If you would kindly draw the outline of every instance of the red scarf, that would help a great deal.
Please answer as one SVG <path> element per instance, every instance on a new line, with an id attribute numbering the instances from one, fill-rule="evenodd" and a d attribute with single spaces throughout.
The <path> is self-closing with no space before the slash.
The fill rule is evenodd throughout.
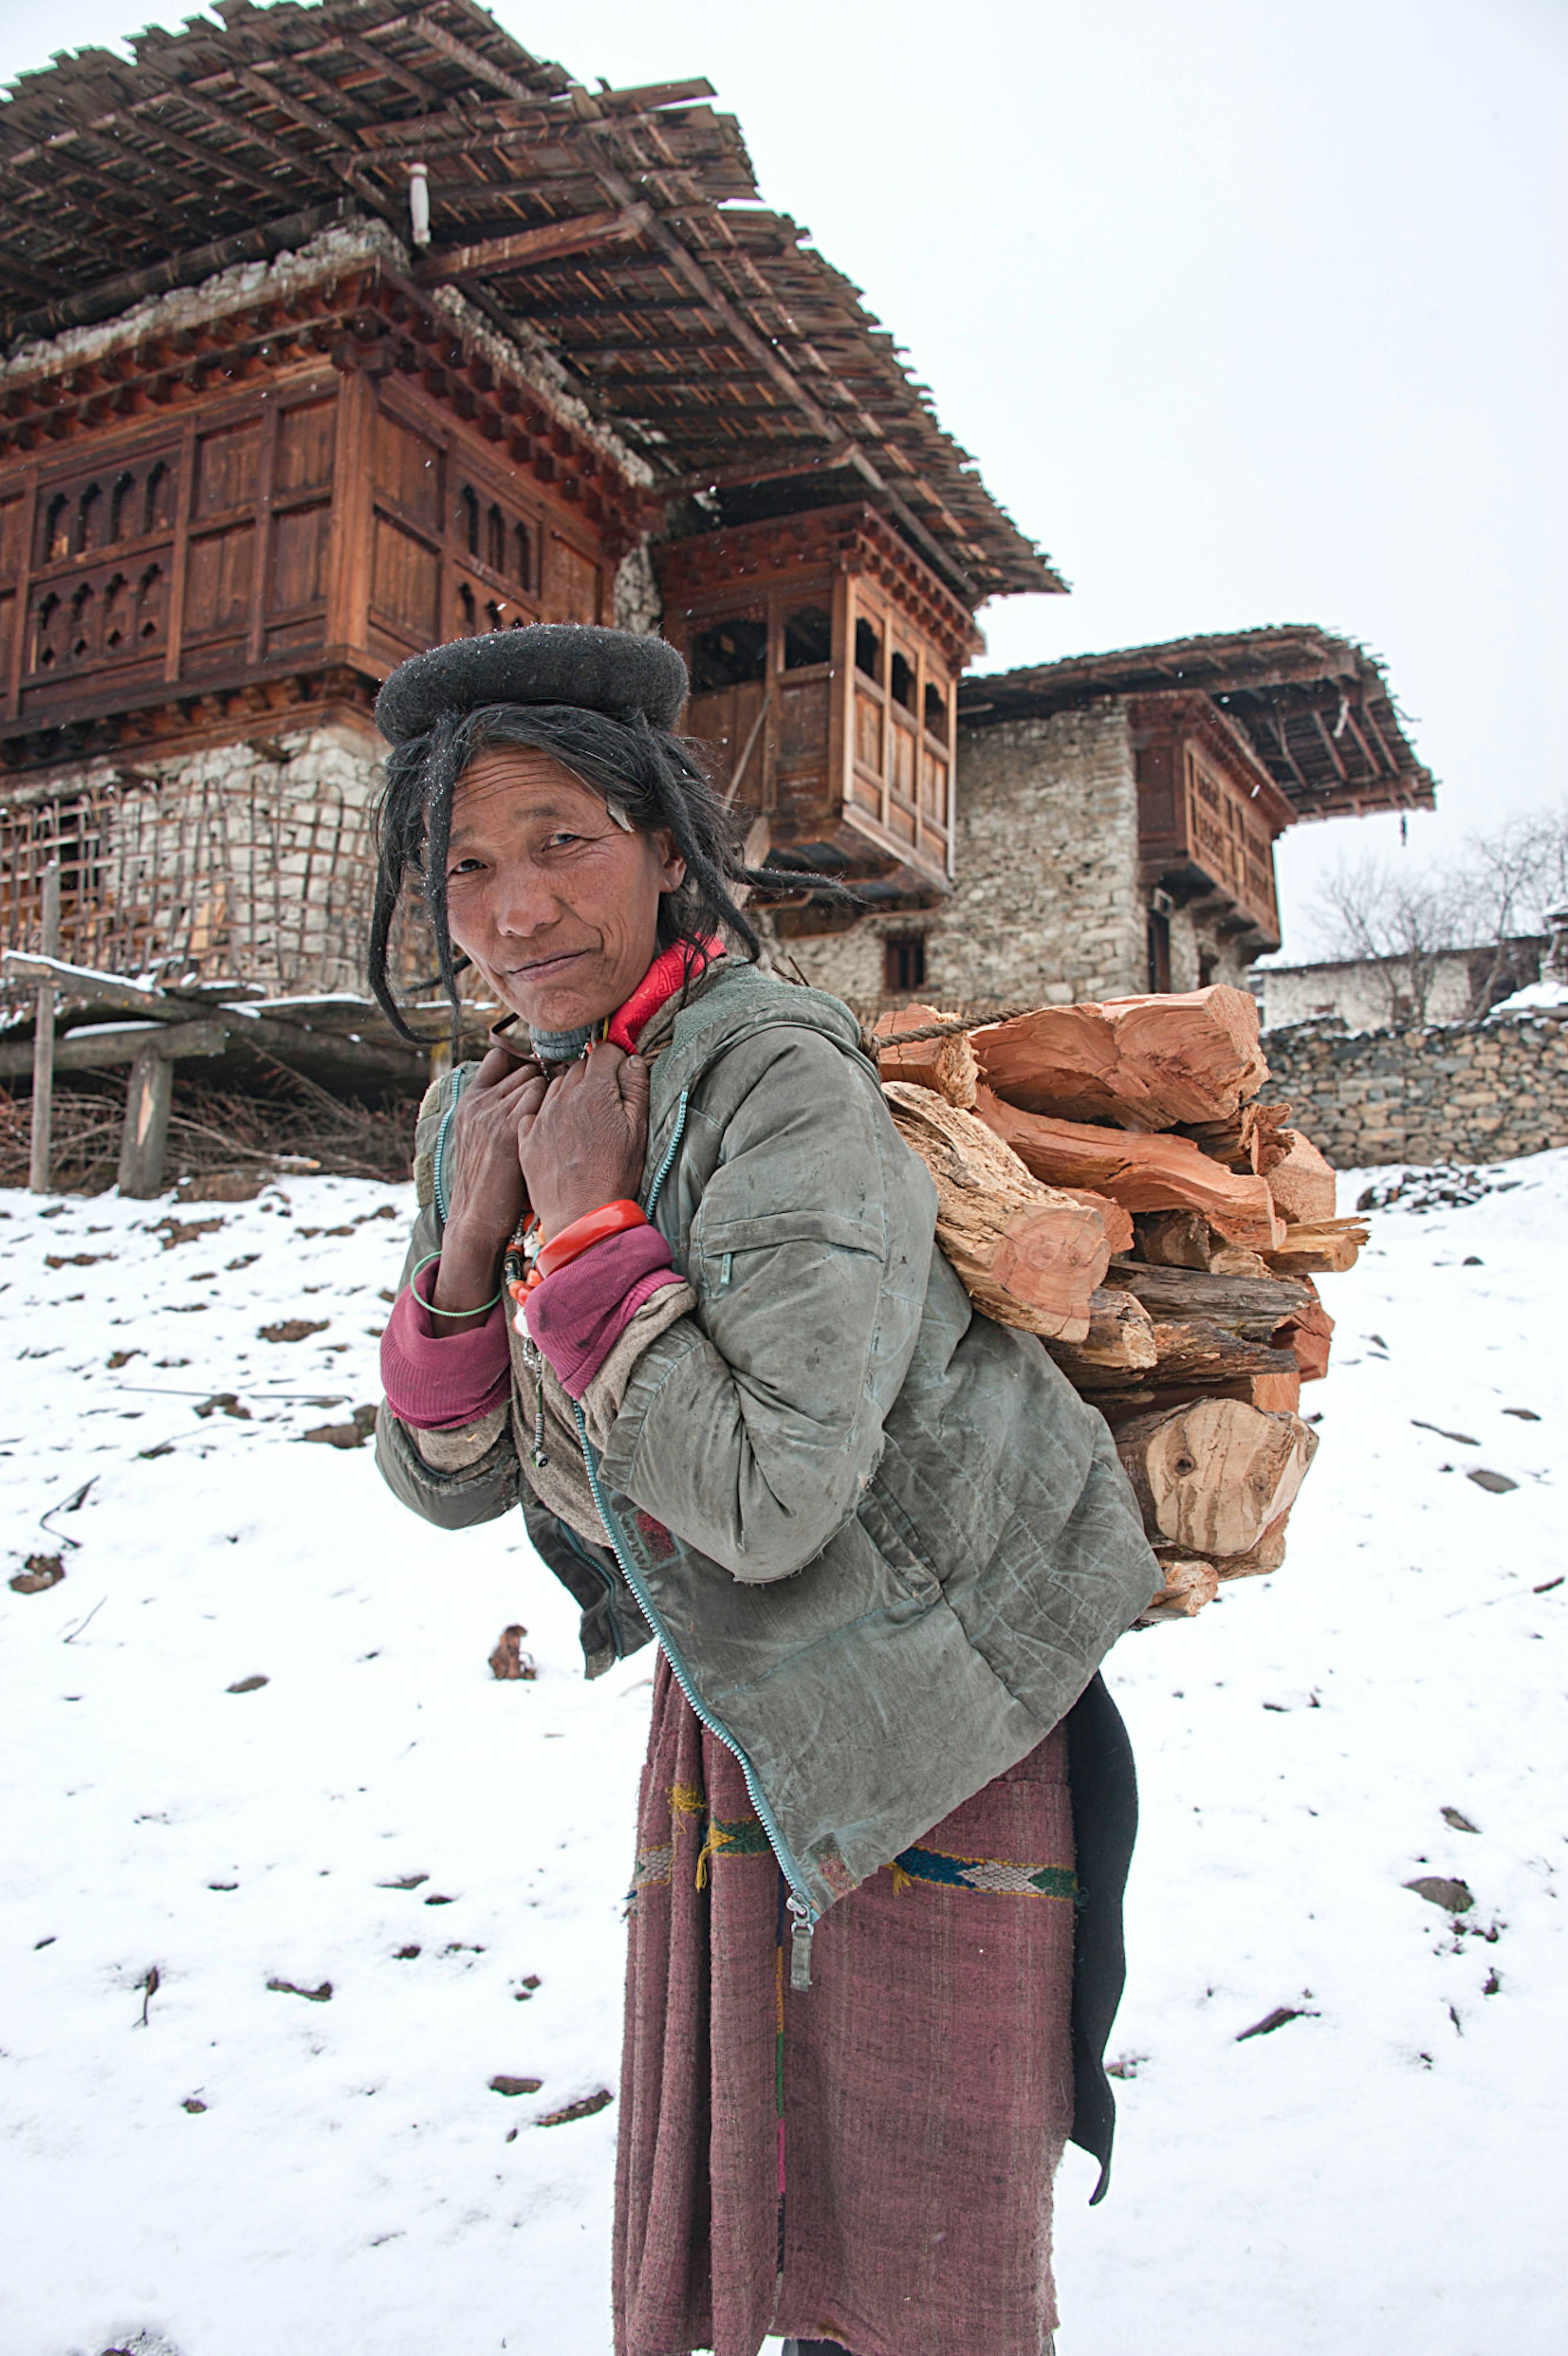
<path id="1" fill-rule="evenodd" d="M 676 992 L 683 987 L 694 969 L 701 970 L 703 952 L 709 963 L 727 954 L 722 939 L 713 936 L 694 945 L 688 941 L 679 942 L 657 957 L 632 994 L 611 1018 L 606 1038 L 628 1054 L 633 1053 L 639 1032 Z"/>

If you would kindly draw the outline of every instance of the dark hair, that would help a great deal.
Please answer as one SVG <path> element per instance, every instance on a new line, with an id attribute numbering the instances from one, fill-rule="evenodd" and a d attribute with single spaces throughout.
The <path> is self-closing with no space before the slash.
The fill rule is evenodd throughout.
<path id="1" fill-rule="evenodd" d="M 700 749 L 638 716 L 628 723 L 577 706 L 496 704 L 441 715 L 428 733 L 395 745 L 386 763 L 384 787 L 376 816 L 378 864 L 369 945 L 368 979 L 376 1000 L 403 1037 L 415 1039 L 396 1005 L 387 969 L 392 926 L 404 885 L 417 878 L 435 936 L 440 981 L 459 1020 L 458 972 L 467 960 L 455 958 L 448 925 L 446 869 L 454 792 L 464 771 L 477 754 L 492 746 L 521 746 L 548 755 L 594 792 L 614 798 L 638 832 L 668 831 L 685 864 L 685 876 L 678 891 L 660 895 L 657 939 L 660 950 L 688 941 L 700 957 L 703 938 L 726 931 L 755 958 L 761 940 L 732 894 L 738 884 L 772 897 L 821 890 L 840 895 L 825 876 L 743 865 L 736 840 L 738 825 L 700 766 Z"/>

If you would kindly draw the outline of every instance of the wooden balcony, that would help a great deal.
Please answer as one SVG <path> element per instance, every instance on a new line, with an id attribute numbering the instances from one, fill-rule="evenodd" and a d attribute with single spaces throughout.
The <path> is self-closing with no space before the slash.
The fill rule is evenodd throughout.
<path id="1" fill-rule="evenodd" d="M 748 819 L 753 860 L 771 851 L 790 862 L 879 886 L 878 896 L 928 905 L 946 895 L 952 877 L 957 678 L 976 640 L 970 616 L 869 507 L 816 509 L 670 545 L 659 553 L 667 635 L 687 658 L 693 681 L 685 728 L 715 748 L 719 784 Z"/>
<path id="2" fill-rule="evenodd" d="M 1240 731 L 1199 691 L 1133 696 L 1128 706 L 1136 761 L 1141 874 L 1145 890 L 1164 890 L 1179 903 L 1229 904 L 1224 928 L 1256 937 L 1255 955 L 1279 947 L 1280 932 L 1273 845 L 1278 835 L 1295 819 L 1295 812 Z"/>

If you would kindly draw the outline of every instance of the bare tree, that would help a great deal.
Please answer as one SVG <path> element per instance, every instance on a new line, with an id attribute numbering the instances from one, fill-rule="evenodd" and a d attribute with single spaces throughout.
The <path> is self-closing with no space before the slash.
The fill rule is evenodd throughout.
<path id="1" fill-rule="evenodd" d="M 1546 931 L 1548 918 L 1568 904 L 1568 805 L 1556 810 L 1520 814 L 1489 832 L 1469 837 L 1465 887 L 1470 911 L 1469 937 L 1480 953 L 1472 966 L 1470 1017 L 1477 1018 L 1525 982 L 1538 978 L 1535 959 L 1520 960 L 1518 943 Z"/>
<path id="2" fill-rule="evenodd" d="M 1390 1023 L 1425 1021 L 1438 967 L 1454 951 L 1469 952 L 1467 1019 L 1476 1019 L 1539 973 L 1538 942 L 1552 915 L 1568 905 L 1568 810 L 1565 807 L 1521 814 L 1468 838 L 1460 859 L 1451 866 L 1416 867 L 1370 857 L 1343 862 L 1320 886 L 1313 905 L 1318 928 L 1334 956 L 1362 961 L 1373 969 L 1367 978 Z"/>
<path id="3" fill-rule="evenodd" d="M 1389 1022 L 1424 1021 L 1433 985 L 1444 953 L 1467 944 L 1464 893 L 1458 878 L 1439 871 L 1394 865 L 1369 856 L 1354 862 L 1343 861 L 1318 888 L 1313 905 L 1318 926 L 1337 957 L 1365 961 L 1376 969 L 1369 980 L 1385 1005 Z"/>

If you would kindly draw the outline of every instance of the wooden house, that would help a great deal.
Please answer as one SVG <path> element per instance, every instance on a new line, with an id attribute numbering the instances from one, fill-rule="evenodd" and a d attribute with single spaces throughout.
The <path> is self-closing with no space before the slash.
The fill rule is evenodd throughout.
<path id="1" fill-rule="evenodd" d="M 950 894 L 954 860 L 956 690 L 984 598 L 1062 584 L 995 504 L 852 289 L 784 219 L 761 208 L 741 134 L 702 81 L 594 93 L 518 45 L 470 0 L 218 1 L 220 20 L 135 36 L 133 60 L 90 49 L 19 80 L 0 108 L 0 944 L 36 939 L 44 866 L 60 870 L 62 954 L 102 968 L 257 980 L 274 992 L 357 990 L 380 746 L 370 718 L 377 684 L 410 651 L 458 635 L 564 619 L 666 627 L 693 662 L 693 730 L 711 734 L 755 851 L 857 880 L 888 905 L 930 907 Z"/>

